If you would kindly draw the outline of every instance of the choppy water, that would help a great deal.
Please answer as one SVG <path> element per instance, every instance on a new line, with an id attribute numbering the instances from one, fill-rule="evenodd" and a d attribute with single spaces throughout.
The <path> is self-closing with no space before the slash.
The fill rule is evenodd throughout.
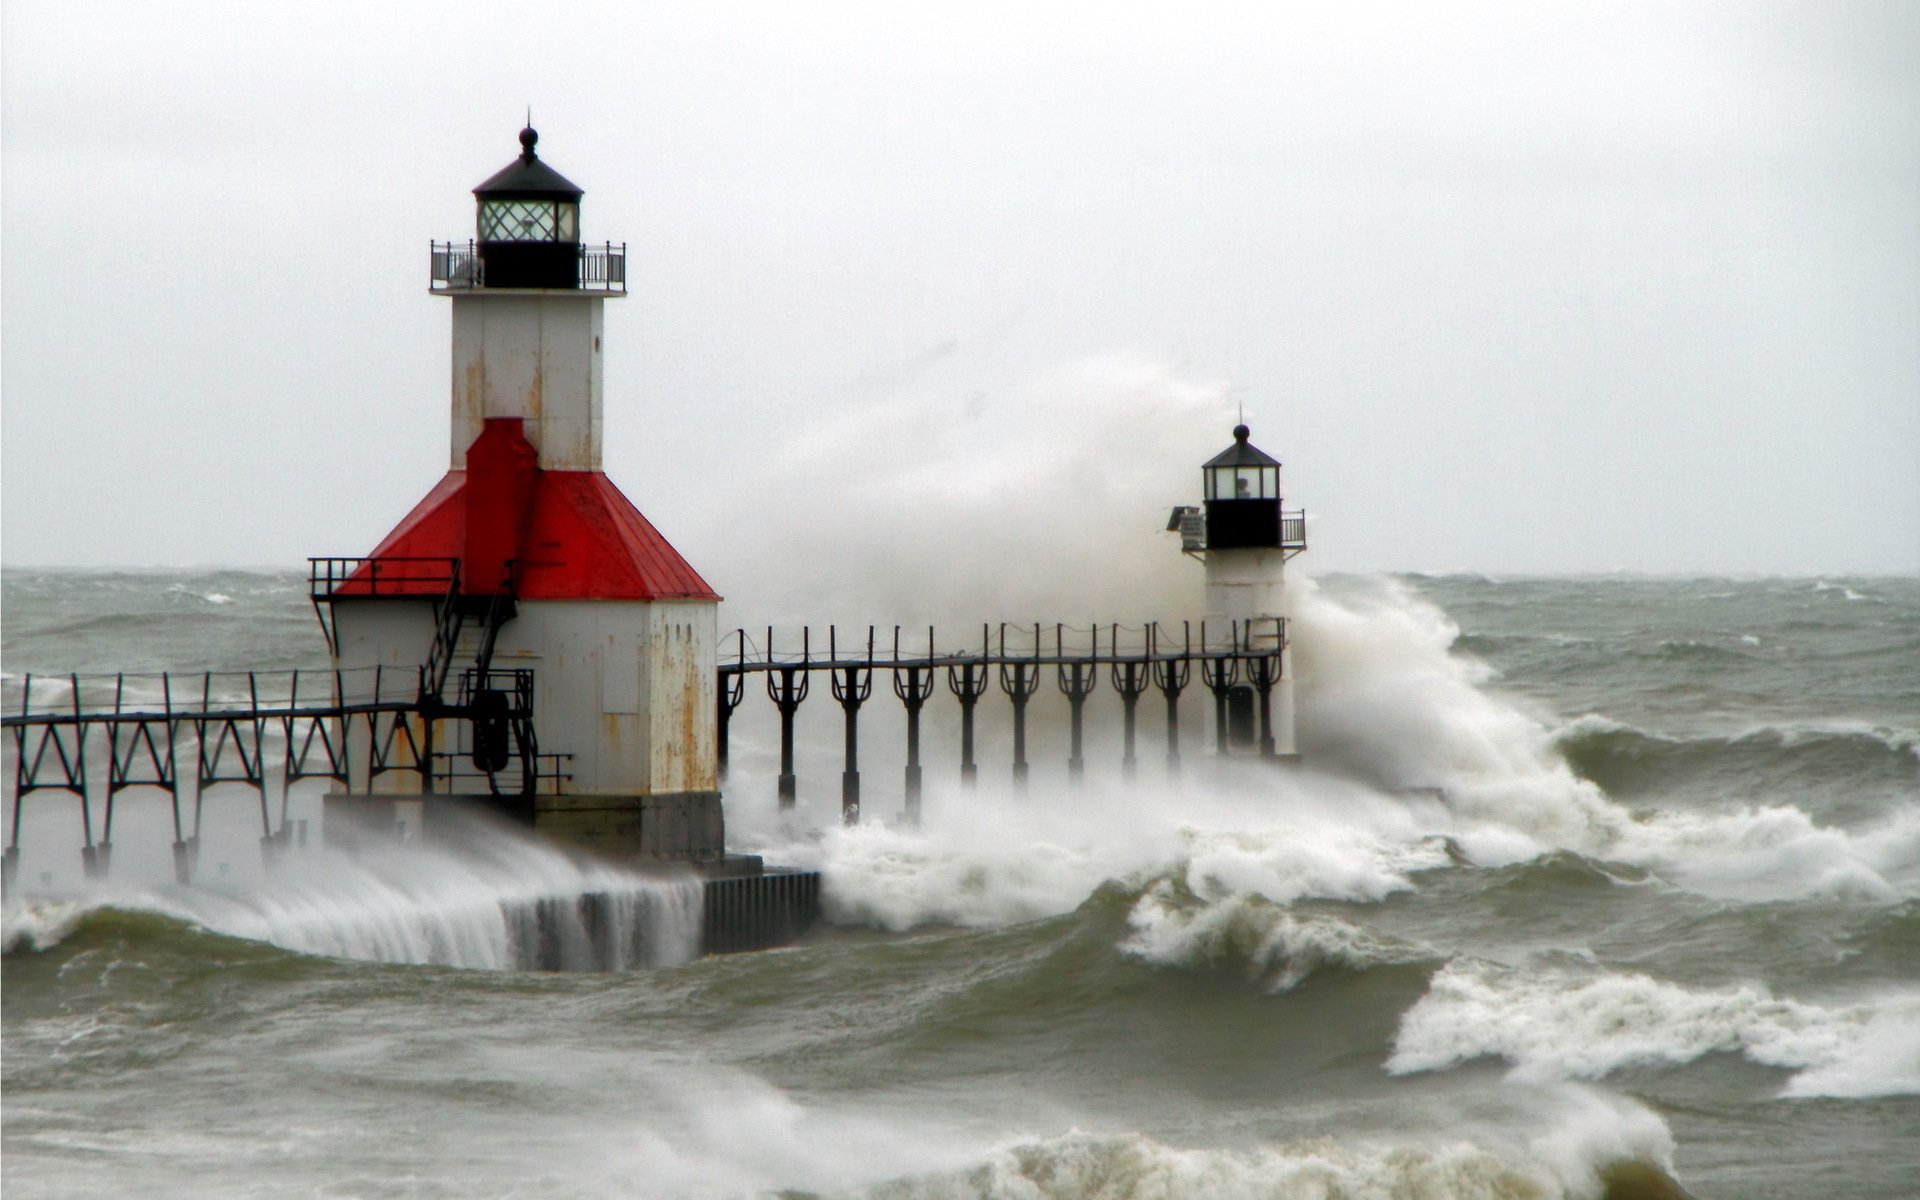
<path id="1" fill-rule="evenodd" d="M 1135 787 L 1098 773 L 1077 792 L 1039 766 L 1032 793 L 933 791 L 924 828 L 836 828 L 825 792 L 791 826 L 777 822 L 749 728 L 729 797 L 732 841 L 825 871 L 831 925 L 783 952 L 693 961 L 689 891 L 506 841 L 347 860 L 311 848 L 268 876 L 250 859 L 244 800 L 217 810 L 240 825 L 202 886 L 178 889 L 134 855 L 108 888 L 74 880 L 72 817 L 30 807 L 21 842 L 30 895 L 4 913 L 4 1181 L 9 1196 L 211 1196 L 1548 1197 L 1887 1197 L 1920 1195 L 1920 580 L 1334 579 L 1302 588 L 1296 622 L 1304 771 L 1147 768 Z M 298 580 L 260 575 L 44 575 L 6 575 L 6 671 L 312 664 L 320 657 Z M 585 895 L 619 900 L 571 936 L 582 945 L 616 928 L 628 970 L 529 972 L 525 913 Z"/>

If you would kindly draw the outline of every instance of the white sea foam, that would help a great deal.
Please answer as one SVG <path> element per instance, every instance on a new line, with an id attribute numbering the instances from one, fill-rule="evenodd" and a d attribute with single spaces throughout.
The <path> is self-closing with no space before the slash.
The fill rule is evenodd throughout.
<path id="1" fill-rule="evenodd" d="M 1447 862 L 1445 846 L 1424 833 L 1446 810 L 1436 799 L 1389 797 L 1346 781 L 1306 775 L 1278 784 L 1270 773 L 1209 777 L 1191 784 L 1034 792 L 1024 797 L 987 792 L 929 798 L 929 819 L 922 829 L 888 828 L 875 822 L 824 831 L 817 840 L 780 843 L 777 830 L 759 830 L 770 856 L 824 870 L 826 915 L 833 921 L 900 930 L 930 924 L 993 926 L 1070 912 L 1109 879 L 1143 888 L 1156 879 L 1177 876 L 1192 895 L 1209 902 L 1245 893 L 1281 904 L 1308 897 L 1370 902 L 1409 886 L 1407 872 Z"/>
<path id="2" fill-rule="evenodd" d="M 1643 866 L 1688 889 L 1715 896 L 1752 900 L 1805 897 L 1882 901 L 1920 895 L 1920 808 L 1920 804 L 1896 810 L 1870 827 L 1846 830 L 1823 826 L 1799 808 L 1784 806 L 1752 807 L 1724 813 L 1652 812 L 1623 827 L 1607 852 L 1609 857 Z"/>
<path id="3" fill-rule="evenodd" d="M 1190 1197 L 1194 1200 L 1237 1200 L 1242 1197 L 1314 1200 L 1332 1196 L 1434 1196 L 1458 1200 L 1561 1196 L 1566 1189 L 1545 1163 L 1512 1160 L 1465 1143 L 1420 1148 L 1347 1144 L 1328 1138 L 1276 1146 L 1189 1149 L 1173 1146 L 1139 1134 L 1100 1135 L 1074 1132 L 1064 1136 L 1012 1146 L 993 1153 L 986 1162 L 955 1174 L 898 1181 L 864 1190 L 861 1194 L 881 1200 L 1073 1200 L 1086 1196 Z"/>
<path id="4" fill-rule="evenodd" d="M 880 1200 L 1075 1200 L 1088 1196 L 1193 1198 L 1197 1200 L 1326 1200 L 1330 1197 L 1431 1197 L 1437 1200 L 1512 1200 L 1561 1197 L 1597 1200 L 1605 1191 L 1604 1172 L 1622 1163 L 1638 1163 L 1671 1174 L 1673 1139 L 1658 1115 L 1632 1102 L 1582 1089 L 1565 1088 L 1539 1097 L 1546 1128 L 1529 1136 L 1513 1128 L 1478 1130 L 1472 1139 L 1394 1140 L 1323 1138 L 1227 1147 L 1181 1147 L 1137 1132 L 1097 1133 L 1076 1130 L 1058 1136 L 1003 1145 L 963 1171 L 930 1173 L 860 1189 L 855 1194 Z"/>
<path id="5" fill-rule="evenodd" d="M 1775 997 L 1757 984 L 1698 990 L 1636 974 L 1577 974 L 1517 970 L 1480 962 L 1455 961 L 1435 975 L 1426 994 L 1402 1018 L 1387 1069 L 1397 1074 L 1445 1069 L 1479 1057 L 1504 1057 L 1516 1079 L 1599 1078 L 1632 1066 L 1686 1063 L 1711 1053 L 1739 1054 L 1755 1063 L 1794 1071 L 1784 1095 L 1872 1096 L 1920 1092 L 1920 992 L 1898 993 L 1832 1006 Z"/>

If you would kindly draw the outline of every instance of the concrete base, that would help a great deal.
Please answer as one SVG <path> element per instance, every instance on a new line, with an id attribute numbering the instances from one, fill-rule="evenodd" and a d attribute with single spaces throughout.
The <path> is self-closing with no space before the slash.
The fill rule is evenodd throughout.
<path id="1" fill-rule="evenodd" d="M 487 795 L 392 795 L 328 794 L 322 803 L 326 844 L 346 850 L 420 839 L 455 845 L 489 827 L 529 828 L 564 847 L 623 864 L 690 863 L 703 877 L 702 953 L 731 953 L 785 945 L 800 937 L 820 918 L 822 877 L 816 872 L 767 867 L 758 855 L 725 854 L 720 796 L 715 792 L 635 797 L 502 797 Z M 566 900 L 565 912 L 590 912 L 605 899 L 586 896 Z M 525 966 L 529 969 L 561 969 L 567 964 L 543 951 Z M 537 912 L 526 918 L 537 933 L 544 918 Z"/>
<path id="2" fill-rule="evenodd" d="M 717 864 L 725 861 L 724 815 L 718 791 L 631 796 L 517 796 L 422 794 L 373 795 L 332 793 L 323 800 L 324 834 L 328 845 L 350 848 L 367 840 L 408 841 L 420 838 L 458 837 L 477 815 L 532 829 L 562 845 L 618 861 L 648 861 Z"/>
<path id="3" fill-rule="evenodd" d="M 775 869 L 748 876 L 709 879 L 705 884 L 701 950 L 707 954 L 753 951 L 789 944 L 807 932 L 820 916 L 822 876 L 816 872 Z"/>
<path id="4" fill-rule="evenodd" d="M 532 826 L 536 831 L 555 840 L 608 857 L 703 863 L 722 859 L 725 853 L 724 818 L 718 791 L 656 794 L 641 796 L 538 796 L 533 799 Z"/>

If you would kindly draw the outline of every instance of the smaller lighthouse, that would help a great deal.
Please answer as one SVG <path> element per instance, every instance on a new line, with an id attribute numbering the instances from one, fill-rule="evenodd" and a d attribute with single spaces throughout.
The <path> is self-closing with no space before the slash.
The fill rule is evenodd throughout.
<path id="1" fill-rule="evenodd" d="M 1168 527 L 1182 533 L 1182 551 L 1202 559 L 1205 566 L 1205 609 L 1209 622 L 1239 629 L 1257 645 L 1274 642 L 1280 674 L 1271 684 L 1270 730 L 1258 748 L 1269 756 L 1290 757 L 1297 754 L 1294 727 L 1294 692 L 1284 574 L 1285 563 L 1306 549 L 1304 511 L 1283 509 L 1279 460 L 1251 444 L 1249 426 L 1240 423 L 1233 428 L 1234 443 L 1202 466 L 1204 508 L 1176 508 Z M 1229 697 L 1235 709 L 1252 705 L 1252 688 L 1240 687 Z M 1241 746 L 1252 742 L 1252 721 L 1236 719 L 1234 725 L 1248 732 L 1234 741 Z"/>

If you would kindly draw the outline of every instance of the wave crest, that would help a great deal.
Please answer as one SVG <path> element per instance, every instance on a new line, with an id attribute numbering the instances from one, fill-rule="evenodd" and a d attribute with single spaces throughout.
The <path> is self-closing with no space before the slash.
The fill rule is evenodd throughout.
<path id="1" fill-rule="evenodd" d="M 1628 1067 L 1686 1063 L 1712 1053 L 1738 1054 L 1757 1064 L 1795 1071 L 1783 1095 L 1857 1097 L 1920 1093 L 1920 993 L 1895 994 L 1836 1008 L 1776 997 L 1758 985 L 1696 990 L 1637 974 L 1576 975 L 1560 972 L 1525 972 L 1481 962 L 1455 961 L 1433 976 L 1428 992 L 1402 1019 L 1386 1069 L 1395 1074 L 1442 1070 L 1482 1057 L 1500 1057 L 1513 1064 L 1512 1077 L 1523 1080 L 1600 1078 Z"/>
<path id="2" fill-rule="evenodd" d="M 1242 1148 L 1179 1148 L 1138 1133 L 1100 1134 L 1075 1131 L 1058 1137 L 1005 1147 L 980 1164 L 957 1172 L 892 1181 L 860 1193 L 876 1200 L 1073 1200 L 1083 1197 L 1177 1197 L 1212 1200 L 1258 1197 L 1267 1200 L 1321 1200 L 1335 1196 L 1416 1196 L 1450 1200 L 1544 1200 L 1569 1196 L 1585 1200 L 1645 1200 L 1686 1195 L 1669 1173 L 1670 1142 L 1658 1120 L 1647 1116 L 1659 1133 L 1618 1158 L 1598 1163 L 1576 1162 L 1569 1171 L 1554 1159 L 1550 1146 L 1502 1154 L 1464 1142 L 1431 1146 L 1383 1145 L 1323 1138 Z"/>
<path id="3" fill-rule="evenodd" d="M 1215 903 L 1198 903 L 1168 881 L 1161 881 L 1140 897 L 1129 915 L 1130 934 L 1120 946 L 1126 953 L 1158 965 L 1188 968 L 1211 966 L 1223 961 L 1244 963 L 1248 978 L 1260 981 L 1269 992 L 1291 990 L 1324 965 L 1358 971 L 1381 965 L 1397 965 L 1436 960 L 1437 954 L 1427 947 L 1397 941 L 1333 917 L 1297 915 L 1257 894 L 1235 893 Z"/>
<path id="4" fill-rule="evenodd" d="M 1666 791 L 1677 785 L 1704 781 L 1730 787 L 1761 779 L 1774 789 L 1786 789 L 1798 784 L 1837 783 L 1856 788 L 1865 783 L 1908 784 L 1920 773 L 1920 732 L 1862 725 L 1769 725 L 1731 735 L 1668 737 L 1590 714 L 1567 725 L 1554 735 L 1554 744 L 1577 773 L 1617 796 Z"/>

